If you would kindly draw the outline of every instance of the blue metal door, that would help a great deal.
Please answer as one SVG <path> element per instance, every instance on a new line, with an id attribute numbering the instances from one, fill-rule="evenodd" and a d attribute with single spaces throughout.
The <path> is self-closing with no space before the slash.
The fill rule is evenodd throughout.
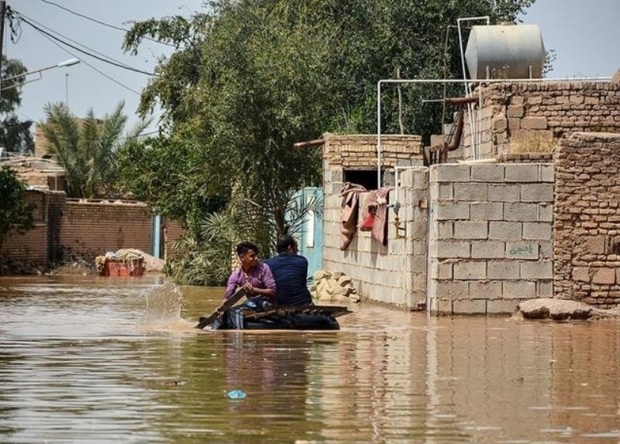
<path id="1" fill-rule="evenodd" d="M 322 268 L 323 223 L 323 192 L 322 188 L 312 187 L 306 187 L 295 194 L 293 198 L 296 202 L 296 208 L 305 208 L 302 224 L 298 224 L 294 234 L 298 241 L 300 254 L 307 258 L 309 264 L 308 277 L 311 279 L 315 271 Z"/>

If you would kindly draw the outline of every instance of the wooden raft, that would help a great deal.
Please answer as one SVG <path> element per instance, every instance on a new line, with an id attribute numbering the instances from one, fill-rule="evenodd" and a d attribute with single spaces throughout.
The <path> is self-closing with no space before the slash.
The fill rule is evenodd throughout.
<path id="1" fill-rule="evenodd" d="M 258 319 L 271 316 L 284 317 L 291 315 L 301 314 L 314 315 L 321 315 L 330 316 L 334 318 L 344 315 L 352 313 L 347 307 L 341 306 L 327 306 L 316 305 L 312 306 L 280 306 L 261 312 L 250 310 L 244 310 L 244 319 Z"/>

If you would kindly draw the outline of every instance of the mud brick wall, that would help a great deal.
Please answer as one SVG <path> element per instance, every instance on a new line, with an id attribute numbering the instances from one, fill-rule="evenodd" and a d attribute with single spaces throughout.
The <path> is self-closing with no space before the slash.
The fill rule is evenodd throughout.
<path id="1" fill-rule="evenodd" d="M 324 134 L 325 143 L 322 157 L 327 160 L 328 165 L 348 170 L 377 170 L 377 135 L 348 135 Z M 389 168 L 398 165 L 417 165 L 422 163 L 422 140 L 420 136 L 414 135 L 381 135 L 381 146 L 382 168 Z"/>
<path id="2" fill-rule="evenodd" d="M 21 235 L 15 231 L 9 233 L 5 239 L 2 248 L 0 252 L 3 258 L 8 259 L 28 262 L 34 265 L 40 265 L 46 263 L 47 259 L 47 232 L 46 213 L 47 201 L 45 192 L 30 190 L 27 193 L 27 200 L 31 203 L 35 204 L 36 208 L 33 214 L 34 218 L 35 228 Z"/>
<path id="3" fill-rule="evenodd" d="M 388 209 L 388 246 L 384 246 L 372 238 L 370 232 L 357 232 L 347 249 L 341 251 L 341 208 L 342 198 L 337 194 L 326 194 L 324 200 L 323 227 L 323 268 L 331 272 L 342 271 L 350 277 L 358 293 L 362 298 L 411 309 L 419 308 L 425 304 L 427 282 L 426 278 L 428 242 L 427 229 L 428 169 L 424 167 L 414 167 L 401 173 L 401 183 L 398 189 L 398 201 L 401 205 L 398 213 L 402 230 L 398 231 L 394 225 L 395 215 L 393 209 Z M 361 209 L 367 193 L 362 193 L 360 197 L 360 210 L 357 223 L 361 222 Z M 393 204 L 396 200 L 396 190 L 389 193 L 389 202 Z"/>
<path id="4" fill-rule="evenodd" d="M 574 132 L 605 132 L 620 133 L 620 85 L 603 82 L 539 82 L 535 83 L 496 83 L 474 90 L 473 95 L 481 95 L 481 107 L 474 110 L 472 116 L 474 123 L 474 137 L 477 142 L 477 158 L 497 157 L 509 153 L 536 152 L 549 151 L 560 138 L 567 136 Z M 468 113 L 466 116 L 463 138 L 465 159 L 475 159 Z"/>
<path id="5" fill-rule="evenodd" d="M 553 239 L 552 235 L 554 170 L 552 164 L 441 164 L 430 167 L 430 262 L 429 304 L 431 312 L 442 314 L 503 314 L 513 312 L 519 302 L 528 299 L 553 296 Z"/>
<path id="6" fill-rule="evenodd" d="M 620 134 L 586 133 L 575 133 L 558 145 L 556 155 L 556 193 L 554 239 L 555 261 L 555 297 L 573 299 L 605 308 L 620 304 Z"/>
<path id="7" fill-rule="evenodd" d="M 134 248 L 151 253 L 151 238 L 152 216 L 149 207 L 144 203 L 124 201 L 107 201 L 93 202 L 68 200 L 62 215 L 60 235 L 62 248 L 65 252 L 89 256 L 100 255 L 123 248 Z"/>

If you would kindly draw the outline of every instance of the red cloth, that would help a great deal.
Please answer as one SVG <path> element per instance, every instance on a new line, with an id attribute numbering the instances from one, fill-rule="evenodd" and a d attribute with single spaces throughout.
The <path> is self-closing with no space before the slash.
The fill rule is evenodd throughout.
<path id="1" fill-rule="evenodd" d="M 372 231 L 371 236 L 383 245 L 387 245 L 388 235 L 387 225 L 388 221 L 388 204 L 389 192 L 395 188 L 390 186 L 388 187 L 383 187 L 378 190 L 371 190 L 366 197 L 362 211 L 362 218 L 365 222 L 370 214 L 374 214 L 374 219 L 371 230 L 363 230 L 360 226 L 360 230 L 365 231 Z"/>

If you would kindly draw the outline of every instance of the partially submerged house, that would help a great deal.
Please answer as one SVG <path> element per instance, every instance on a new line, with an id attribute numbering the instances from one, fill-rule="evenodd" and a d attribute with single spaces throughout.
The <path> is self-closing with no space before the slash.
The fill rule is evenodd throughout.
<path id="1" fill-rule="evenodd" d="M 477 35 L 477 63 L 469 69 L 478 76 L 471 78 L 459 143 L 447 142 L 445 136 L 434 137 L 434 145 L 424 148 L 416 135 L 326 135 L 323 152 L 324 176 L 323 269 L 346 272 L 364 298 L 411 309 L 425 308 L 435 314 L 500 314 L 513 312 L 519 301 L 543 297 L 559 297 L 573 299 L 606 308 L 620 303 L 620 177 L 620 86 L 609 79 L 560 81 L 540 79 L 545 48 L 530 27 L 525 29 L 525 40 L 519 40 L 520 25 L 507 28 L 483 27 Z M 506 32 L 510 34 L 503 52 L 513 58 L 494 64 L 493 57 L 481 57 L 485 51 L 499 51 L 496 44 Z M 484 49 L 485 38 L 495 38 L 493 47 Z M 538 51 L 539 64 L 532 66 L 532 53 Z M 374 212 L 376 216 L 372 222 L 367 215 Z M 522 78 L 524 69 L 531 78 Z M 425 156 L 431 164 L 422 164 Z"/>

